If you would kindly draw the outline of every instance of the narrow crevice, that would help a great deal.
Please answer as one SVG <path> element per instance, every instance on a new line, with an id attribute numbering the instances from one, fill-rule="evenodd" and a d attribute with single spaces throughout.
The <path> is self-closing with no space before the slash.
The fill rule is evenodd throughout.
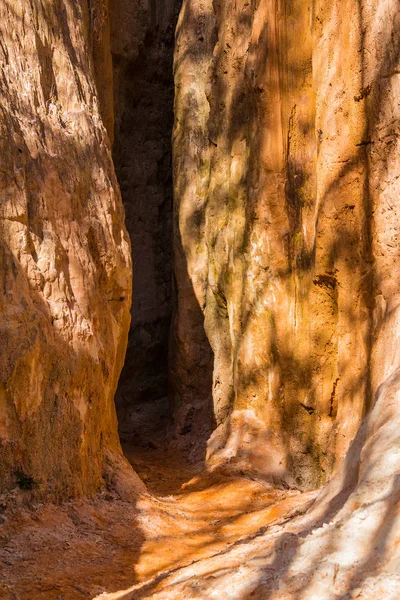
<path id="1" fill-rule="evenodd" d="M 131 238 L 133 266 L 133 293 L 132 318 L 127 353 L 116 396 L 116 403 L 121 441 L 144 446 L 156 434 L 164 429 L 170 420 L 168 397 L 168 347 L 172 308 L 172 176 L 171 136 L 174 116 L 173 111 L 174 92 L 173 69 L 174 35 L 179 9 L 179 2 L 168 5 L 153 4 L 141 15 L 134 14 L 131 21 L 129 10 L 118 3 L 112 11 L 111 49 L 113 57 L 115 127 L 113 157 L 126 214 L 126 225 Z"/>

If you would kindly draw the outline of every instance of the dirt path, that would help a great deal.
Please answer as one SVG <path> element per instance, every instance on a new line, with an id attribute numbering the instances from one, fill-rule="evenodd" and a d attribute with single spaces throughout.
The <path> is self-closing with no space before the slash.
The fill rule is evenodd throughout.
<path id="1" fill-rule="evenodd" d="M 130 448 L 126 451 L 135 468 L 146 482 L 152 495 L 140 498 L 135 506 L 120 500 L 115 493 L 105 493 L 90 501 L 80 501 L 66 504 L 61 507 L 37 507 L 35 512 L 24 506 L 23 494 L 15 494 L 15 508 L 4 512 L 0 529 L 0 600 L 75 600 L 93 597 L 104 592 L 112 592 L 146 582 L 161 580 L 172 571 L 224 552 L 240 541 L 255 535 L 266 526 L 284 519 L 299 502 L 299 493 L 271 489 L 251 479 L 202 476 L 199 472 L 199 465 L 189 465 L 174 452 L 163 449 L 146 450 Z"/>

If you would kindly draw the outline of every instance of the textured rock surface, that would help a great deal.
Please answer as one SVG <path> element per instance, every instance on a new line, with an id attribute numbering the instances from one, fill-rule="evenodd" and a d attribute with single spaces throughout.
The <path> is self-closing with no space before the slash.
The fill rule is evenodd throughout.
<path id="1" fill-rule="evenodd" d="M 258 4 L 185 0 L 178 25 L 176 61 L 176 120 L 174 138 L 176 200 L 174 252 L 177 299 L 173 328 L 171 384 L 178 432 L 203 437 L 216 421 L 218 426 L 208 443 L 208 472 L 198 475 L 195 464 L 185 469 L 173 449 L 153 448 L 154 465 L 147 465 L 145 452 L 132 451 L 132 462 L 162 497 L 127 495 L 125 482 L 133 481 L 128 472 L 96 500 L 30 511 L 23 506 L 33 495 L 18 489 L 0 496 L 0 593 L 7 598 L 79 599 L 98 593 L 102 599 L 233 599 L 304 600 L 399 599 L 400 523 L 399 207 L 400 13 L 394 0 L 316 0 L 312 2 L 259 0 Z M 35 11 L 24 2 L 9 5 L 3 0 L 0 23 L 9 23 L 1 41 L 2 215 L 1 235 L 2 317 L 1 411 L 1 485 L 12 485 L 11 471 L 18 469 L 20 486 L 55 479 L 61 493 L 93 490 L 99 484 L 104 455 L 119 457 L 112 398 L 128 325 L 129 255 L 105 131 L 99 117 L 96 93 L 86 61 L 92 47 L 99 102 L 105 123 L 112 134 L 109 87 L 108 26 L 101 18 L 107 4 L 95 4 L 85 14 L 74 4 L 53 0 Z M 308 487 L 323 481 L 335 466 L 332 478 L 320 491 L 279 490 L 267 483 Z M 173 495 L 168 485 L 192 477 Z"/>
<path id="2" fill-rule="evenodd" d="M 398 54 L 396 5 L 388 0 L 327 2 L 279 1 L 262 0 L 258 2 L 184 2 L 177 30 L 176 58 L 176 119 L 174 133 L 176 214 L 175 219 L 175 270 L 178 292 L 173 373 L 176 405 L 210 402 L 218 425 L 226 422 L 232 411 L 240 411 L 228 427 L 229 432 L 252 410 L 252 420 L 265 426 L 271 451 L 294 484 L 305 488 L 322 482 L 345 453 L 371 403 L 376 386 L 396 364 L 396 327 L 398 252 L 397 196 L 398 164 L 395 158 L 398 136 Z M 218 461 L 218 451 L 227 445 L 226 431 L 218 431 L 209 450 L 210 459 Z M 259 426 L 236 450 L 249 457 Z M 382 326 L 391 338 L 381 343 Z"/>
<path id="3" fill-rule="evenodd" d="M 92 75 L 91 47 L 101 44 L 106 33 L 85 1 L 53 0 L 45 3 L 3 0 L 0 4 L 0 217 L 0 336 L 2 347 L 0 363 L 0 490 L 15 485 L 16 470 L 21 486 L 39 486 L 41 492 L 65 495 L 95 491 L 101 483 L 105 460 L 119 462 L 120 452 L 113 399 L 126 348 L 131 298 L 130 250 L 121 201 L 112 162 L 108 138 L 100 116 L 98 98 Z M 110 61 L 105 61 L 104 57 L 97 62 L 97 76 L 110 77 Z M 102 96 L 101 102 L 107 114 L 107 96 Z"/>
<path id="4" fill-rule="evenodd" d="M 150 420 L 154 422 L 168 410 L 168 350 L 172 303 L 172 185 L 171 136 L 173 121 L 173 56 L 174 34 L 180 1 L 157 2 L 117 0 L 111 6 L 111 45 L 113 58 L 115 91 L 115 137 L 113 155 L 126 213 L 126 224 L 131 240 L 134 269 L 132 315 L 127 355 L 116 398 L 121 435 L 139 443 L 143 418 L 151 410 Z"/>

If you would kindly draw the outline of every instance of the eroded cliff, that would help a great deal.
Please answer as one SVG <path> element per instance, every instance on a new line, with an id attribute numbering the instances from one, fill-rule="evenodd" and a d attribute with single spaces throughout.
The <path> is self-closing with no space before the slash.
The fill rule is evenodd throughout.
<path id="1" fill-rule="evenodd" d="M 396 319 L 397 209 L 391 202 L 397 183 L 394 155 L 397 142 L 398 49 L 394 3 L 347 0 L 335 2 L 262 1 L 258 2 L 184 2 L 178 26 L 175 62 L 176 92 L 174 141 L 175 205 L 175 268 L 178 296 L 175 318 L 175 354 L 173 367 L 177 405 L 188 403 L 197 406 L 200 398 L 207 398 L 220 429 L 208 445 L 210 461 L 236 460 L 240 467 L 258 465 L 274 478 L 285 477 L 290 484 L 306 488 L 323 482 L 345 453 L 371 403 L 378 385 L 396 364 L 381 370 L 385 344 L 392 348 L 393 339 L 382 342 L 382 327 Z"/>
<path id="2" fill-rule="evenodd" d="M 101 486 L 106 461 L 118 462 L 121 458 L 114 401 L 114 395 L 125 355 L 131 299 L 131 274 L 130 247 L 107 134 L 99 111 L 99 97 L 94 83 L 92 49 L 99 42 L 92 12 L 86 3 L 60 0 L 45 3 L 3 0 L 0 4 L 0 151 L 2 160 L 0 174 L 1 217 L 0 248 L 1 305 L 0 324 L 2 347 L 0 370 L 0 490 L 19 483 L 62 498 L 79 493 L 93 492 Z M 106 76 L 109 71 L 99 63 L 99 71 Z M 103 107 L 107 107 L 107 98 L 101 98 Z"/>

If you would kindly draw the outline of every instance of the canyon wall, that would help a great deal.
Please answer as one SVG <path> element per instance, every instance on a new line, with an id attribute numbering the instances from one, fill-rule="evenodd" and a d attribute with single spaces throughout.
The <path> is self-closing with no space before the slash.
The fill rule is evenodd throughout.
<path id="1" fill-rule="evenodd" d="M 3 286 L 0 327 L 4 347 L 0 372 L 0 485 L 6 489 L 18 480 L 69 495 L 94 490 L 101 484 L 104 461 L 121 460 L 113 398 L 124 359 L 131 301 L 130 246 L 111 156 L 111 140 L 126 207 L 136 269 L 130 348 L 117 399 L 122 434 L 137 435 L 139 403 L 166 398 L 167 378 L 178 433 L 204 439 L 217 427 L 208 444 L 208 464 L 231 463 L 302 488 L 321 484 L 345 454 L 380 385 L 397 367 L 398 288 L 397 167 L 398 23 L 391 0 L 284 1 L 260 0 L 256 3 L 184 1 L 177 26 L 175 55 L 174 212 L 172 216 L 169 141 L 173 93 L 169 68 L 178 3 L 52 1 L 45 4 L 2 1 L 1 28 L 1 253 Z M 170 287 L 172 219 L 173 225 L 175 301 Z M 169 365 L 167 353 L 169 323 L 173 306 Z"/>
<path id="2" fill-rule="evenodd" d="M 378 385 L 395 370 L 398 359 L 398 182 L 397 170 L 399 70 L 398 16 L 391 0 L 302 1 L 298 0 L 261 0 L 257 3 L 184 0 L 177 30 L 175 73 L 174 184 L 175 188 L 174 263 L 178 294 L 174 320 L 172 383 L 176 411 L 191 405 L 196 413 L 207 404 L 219 427 L 207 446 L 210 465 L 223 461 L 256 467 L 295 486 L 309 487 L 323 482 L 346 451 L 373 402 Z"/>
<path id="3" fill-rule="evenodd" d="M 111 59 L 107 54 L 107 20 L 106 5 L 66 0 L 30 2 L 26 0 L 3 0 L 0 4 L 0 204 L 1 210 L 0 233 L 0 335 L 2 346 L 0 366 L 0 489 L 4 490 L 17 484 L 59 497 L 96 491 L 102 483 L 103 470 L 122 461 L 113 399 L 126 349 L 131 299 L 131 265 L 129 240 L 124 224 L 124 214 L 111 156 L 110 144 L 100 113 L 101 106 L 106 126 L 112 134 L 112 82 Z M 94 72 L 98 82 L 98 93 L 94 81 Z"/>

